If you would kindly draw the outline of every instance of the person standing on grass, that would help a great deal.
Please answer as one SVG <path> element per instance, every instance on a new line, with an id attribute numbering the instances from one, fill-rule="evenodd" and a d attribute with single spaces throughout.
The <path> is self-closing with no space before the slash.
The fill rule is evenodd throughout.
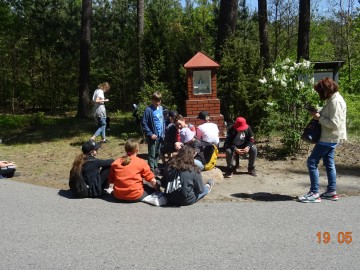
<path id="1" fill-rule="evenodd" d="M 0 179 L 3 178 L 11 178 L 13 177 L 16 170 L 16 166 L 15 162 L 1 161 L 0 162 Z"/>
<path id="2" fill-rule="evenodd" d="M 109 91 L 110 90 L 110 86 L 108 82 L 105 82 L 98 85 L 98 89 L 95 90 L 93 96 L 92 100 L 94 105 L 93 109 L 94 115 L 97 121 L 97 124 L 98 128 L 95 133 L 91 138 L 91 140 L 95 141 L 96 137 L 100 135 L 101 135 L 102 139 L 101 141 L 102 143 L 106 143 L 107 142 L 106 137 L 106 130 L 107 122 L 109 119 L 107 121 L 106 113 L 105 102 L 109 102 L 109 99 L 105 99 L 104 93 Z"/>
<path id="3" fill-rule="evenodd" d="M 75 188 L 74 187 L 76 179 L 80 179 L 80 173 L 87 186 L 87 191 L 88 197 L 100 197 L 103 193 L 108 184 L 108 176 L 110 171 L 110 167 L 114 160 L 112 159 L 101 160 L 96 158 L 98 151 L 102 144 L 96 143 L 93 141 L 89 140 L 82 145 L 82 153 L 77 156 L 74 161 L 70 173 L 70 180 L 69 184 L 71 189 Z"/>
<path id="4" fill-rule="evenodd" d="M 158 163 L 160 147 L 165 135 L 165 123 L 163 113 L 163 108 L 161 105 L 161 99 L 162 97 L 160 92 L 156 91 L 152 96 L 151 100 L 151 104 L 145 109 L 142 120 L 142 127 L 147 139 L 148 149 L 148 163 L 150 167 L 151 171 L 157 175 L 161 173 L 158 168 Z"/>
<path id="5" fill-rule="evenodd" d="M 125 144 L 125 149 L 126 155 L 115 160 L 111 167 L 109 178 L 109 182 L 113 187 L 113 195 L 116 199 L 129 202 L 139 202 L 144 200 L 149 195 L 159 189 L 154 175 L 146 161 L 138 157 L 139 146 L 138 142 L 133 139 L 129 139 Z M 143 184 L 143 179 L 151 185 Z"/>
<path id="6" fill-rule="evenodd" d="M 202 176 L 200 171 L 194 162 L 195 149 L 193 147 L 185 145 L 178 152 L 169 162 L 168 166 L 164 169 L 164 175 L 161 180 L 161 184 L 164 189 L 169 204 L 180 206 L 184 206 L 193 204 L 198 201 L 209 193 L 214 185 L 215 181 L 211 179 L 204 185 L 203 183 Z"/>
<path id="7" fill-rule="evenodd" d="M 310 155 L 307 160 L 307 165 L 310 178 L 310 191 L 306 194 L 298 198 L 300 202 L 308 203 L 309 202 L 316 203 L 321 202 L 321 199 L 326 199 L 335 201 L 339 199 L 336 189 L 336 170 L 334 158 L 335 153 L 335 149 L 340 142 L 347 139 L 346 124 L 346 119 L 347 107 L 345 101 L 338 91 L 338 87 L 335 81 L 326 77 L 315 84 L 314 89 L 319 95 L 320 99 L 326 101 L 325 106 L 319 111 L 313 110 L 309 112 L 312 114 L 313 119 L 318 120 L 321 125 L 321 135 L 319 140 L 315 145 Z M 328 183 L 326 191 L 320 195 L 319 192 L 319 174 L 318 165 L 321 158 L 326 169 Z"/>

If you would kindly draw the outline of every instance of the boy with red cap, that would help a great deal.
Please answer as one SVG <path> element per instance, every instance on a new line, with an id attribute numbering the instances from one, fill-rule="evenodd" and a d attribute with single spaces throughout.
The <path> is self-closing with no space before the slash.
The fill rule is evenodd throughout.
<path id="1" fill-rule="evenodd" d="M 242 117 L 237 117 L 235 122 L 232 127 L 229 128 L 224 145 L 224 147 L 226 150 L 226 155 L 227 171 L 224 177 L 232 177 L 233 173 L 236 172 L 235 161 L 235 157 L 241 156 L 249 153 L 248 166 L 248 173 L 253 176 L 257 176 L 257 173 L 255 169 L 255 160 L 257 156 L 257 149 L 254 143 L 254 135 L 252 130 L 250 126 L 246 123 L 246 119 Z"/>

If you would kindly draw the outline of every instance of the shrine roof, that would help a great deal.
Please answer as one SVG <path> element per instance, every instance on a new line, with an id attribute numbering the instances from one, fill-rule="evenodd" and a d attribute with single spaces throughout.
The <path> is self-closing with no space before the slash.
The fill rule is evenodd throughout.
<path id="1" fill-rule="evenodd" d="M 216 68 L 220 67 L 220 65 L 204 54 L 200 52 L 199 52 L 194 56 L 186 63 L 184 65 L 185 68 Z"/>

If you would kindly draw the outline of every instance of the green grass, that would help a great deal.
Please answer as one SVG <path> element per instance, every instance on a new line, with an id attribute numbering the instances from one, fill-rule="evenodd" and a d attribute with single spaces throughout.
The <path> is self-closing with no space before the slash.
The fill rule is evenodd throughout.
<path id="1" fill-rule="evenodd" d="M 344 98 L 347 104 L 347 130 L 350 137 L 360 140 L 360 133 L 359 129 L 360 123 L 360 94 L 344 94 Z"/>
<path id="2" fill-rule="evenodd" d="M 60 116 L 46 116 L 42 114 L 34 115 L 1 115 L 0 128 L 0 137 L 3 141 L 0 145 L 0 156 L 1 160 L 7 160 L 16 162 L 17 168 L 15 180 L 41 185 L 59 188 L 68 188 L 68 177 L 70 169 L 74 160 L 75 156 L 81 153 L 81 146 L 85 141 L 89 140 L 96 130 L 95 122 L 93 118 L 85 119 L 79 119 L 74 117 Z M 116 113 L 111 116 L 111 130 L 107 132 L 107 138 L 110 143 L 103 144 L 99 153 L 99 159 L 113 158 L 117 158 L 124 155 L 124 140 L 131 138 L 142 138 L 140 126 L 136 124 L 134 119 L 130 113 Z M 97 140 L 101 140 L 100 135 Z"/>
<path id="3" fill-rule="evenodd" d="M 33 115 L 1 115 L 0 120 L 0 137 L 2 140 L 3 144 L 13 145 L 17 144 L 36 143 L 55 141 L 66 139 L 72 139 L 80 144 L 90 138 L 96 130 L 95 122 L 93 118 L 81 119 L 73 117 L 59 116 L 47 116 L 41 113 Z M 122 140 L 126 140 L 131 137 L 141 137 L 141 130 L 139 125 L 135 123 L 134 119 L 130 113 L 117 113 L 113 115 L 109 115 L 111 118 L 111 130 L 107 132 L 107 137 L 114 137 Z"/>

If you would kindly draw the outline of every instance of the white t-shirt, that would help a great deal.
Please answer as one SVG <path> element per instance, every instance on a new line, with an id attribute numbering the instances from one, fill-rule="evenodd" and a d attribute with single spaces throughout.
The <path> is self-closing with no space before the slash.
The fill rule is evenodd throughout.
<path id="1" fill-rule="evenodd" d="M 99 117 L 106 117 L 106 111 L 105 107 L 104 102 L 96 102 L 96 100 L 98 97 L 103 100 L 105 99 L 103 90 L 101 89 L 96 89 L 94 92 L 92 100 L 94 105 L 93 111 L 94 115 L 94 116 Z"/>
<path id="2" fill-rule="evenodd" d="M 219 141 L 219 131 L 218 126 L 214 123 L 205 123 L 198 126 L 196 133 L 198 139 L 204 141 L 214 144 L 218 145 Z"/>

